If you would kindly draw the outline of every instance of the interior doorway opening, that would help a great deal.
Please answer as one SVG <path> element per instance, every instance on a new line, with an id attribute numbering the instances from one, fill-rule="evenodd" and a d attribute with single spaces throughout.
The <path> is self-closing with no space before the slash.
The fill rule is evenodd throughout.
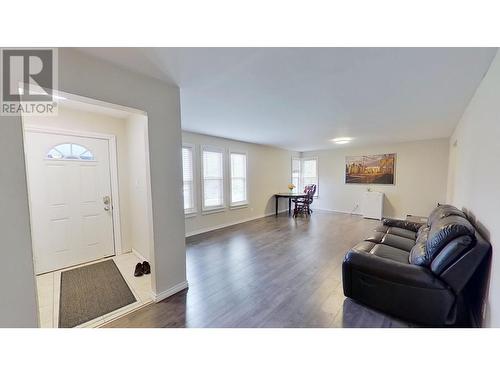
<path id="1" fill-rule="evenodd" d="M 99 326 L 151 302 L 154 294 L 154 255 L 147 113 L 142 111 L 58 91 L 58 115 L 44 117 L 34 116 L 22 116 L 34 263 L 40 327 Z M 150 264 L 151 273 L 134 276 L 136 264 Z"/>

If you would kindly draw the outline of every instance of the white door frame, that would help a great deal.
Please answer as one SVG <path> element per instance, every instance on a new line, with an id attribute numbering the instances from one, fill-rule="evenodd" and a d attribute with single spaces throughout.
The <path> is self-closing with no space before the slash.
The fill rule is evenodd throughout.
<path id="1" fill-rule="evenodd" d="M 59 128 L 48 128 L 40 126 L 24 125 L 24 131 L 27 132 L 62 135 L 79 136 L 89 138 L 102 139 L 107 140 L 109 145 L 109 154 L 111 189 L 113 211 L 112 209 L 113 225 L 114 250 L 116 256 L 124 253 L 122 248 L 120 216 L 120 204 L 119 193 L 117 155 L 116 136 L 111 134 L 71 130 Z M 27 179 L 29 182 L 29 173 L 26 169 Z M 31 196 L 30 194 L 29 205 L 31 206 Z M 31 218 L 31 222 L 33 223 L 33 218 Z M 30 208 L 30 216 L 31 214 L 31 207 Z"/>

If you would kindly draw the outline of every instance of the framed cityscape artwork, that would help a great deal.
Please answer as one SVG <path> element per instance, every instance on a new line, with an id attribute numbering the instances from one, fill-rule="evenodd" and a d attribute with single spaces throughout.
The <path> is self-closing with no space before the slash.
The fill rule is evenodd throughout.
<path id="1" fill-rule="evenodd" d="M 345 169 L 345 183 L 354 184 L 387 184 L 391 185 L 395 183 L 395 174 L 396 156 L 395 152 L 390 154 L 384 154 L 364 156 L 346 156 Z"/>

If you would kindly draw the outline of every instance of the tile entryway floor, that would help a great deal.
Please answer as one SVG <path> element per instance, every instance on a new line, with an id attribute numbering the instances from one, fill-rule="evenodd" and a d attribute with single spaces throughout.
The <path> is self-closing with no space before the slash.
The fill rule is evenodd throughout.
<path id="1" fill-rule="evenodd" d="M 152 302 L 151 275 L 144 275 L 140 277 L 134 277 L 134 272 L 135 266 L 140 260 L 133 252 L 103 259 L 92 263 L 113 259 L 135 297 L 137 301 L 134 303 L 83 324 L 77 327 L 97 327 L 103 324 L 107 323 L 136 309 Z M 72 267 L 36 276 L 39 311 L 40 327 L 45 328 L 51 328 L 58 327 L 60 287 L 61 273 L 66 270 L 83 266 L 81 265 L 76 267 Z"/>

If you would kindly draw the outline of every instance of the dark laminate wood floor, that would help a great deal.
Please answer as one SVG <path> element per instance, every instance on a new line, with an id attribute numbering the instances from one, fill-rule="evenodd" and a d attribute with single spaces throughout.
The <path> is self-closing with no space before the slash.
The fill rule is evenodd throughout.
<path id="1" fill-rule="evenodd" d="M 341 281 L 341 265 L 345 252 L 353 245 L 367 236 L 379 222 L 341 213 L 321 212 L 316 210 L 310 218 L 290 218 L 286 215 L 272 216 L 192 237 L 187 240 L 187 276 L 190 289 L 170 297 L 159 303 L 147 306 L 107 325 L 107 327 L 405 327 L 405 324 L 362 306 L 343 296 Z"/>

